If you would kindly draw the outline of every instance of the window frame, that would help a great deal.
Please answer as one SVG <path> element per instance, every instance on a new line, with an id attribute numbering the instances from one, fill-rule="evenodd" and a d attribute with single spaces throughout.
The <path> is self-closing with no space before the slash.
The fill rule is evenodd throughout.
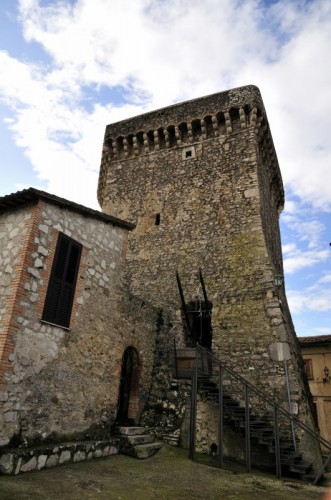
<path id="1" fill-rule="evenodd" d="M 310 381 L 314 380 L 313 367 L 312 359 L 310 358 L 303 358 L 304 368 L 305 373 L 307 377 L 307 380 Z"/>
<path id="2" fill-rule="evenodd" d="M 73 305 L 82 251 L 82 245 L 65 234 L 60 232 L 58 237 L 52 267 L 46 294 L 42 316 L 42 321 L 66 328 L 69 328 Z"/>

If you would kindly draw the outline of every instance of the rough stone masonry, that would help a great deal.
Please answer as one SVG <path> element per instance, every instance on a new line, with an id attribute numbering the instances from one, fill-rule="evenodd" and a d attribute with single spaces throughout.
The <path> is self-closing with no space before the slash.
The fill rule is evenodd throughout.
<path id="1" fill-rule="evenodd" d="M 137 224 L 129 236 L 127 271 L 131 289 L 134 293 L 173 315 L 178 346 L 190 344 L 183 323 L 183 313 L 175 276 L 177 270 L 184 290 L 186 305 L 193 305 L 200 292 L 197 272 L 201 268 L 209 300 L 212 304 L 212 350 L 219 357 L 269 394 L 285 408 L 289 408 L 284 361 L 288 364 L 291 411 L 307 421 L 311 419 L 306 386 L 303 380 L 301 358 L 283 287 L 275 286 L 275 277 L 283 275 L 279 220 L 284 202 L 283 184 L 265 110 L 259 90 L 254 86 L 245 86 L 172 106 L 106 126 L 98 191 L 98 198 L 103 211 Z"/>
<path id="2" fill-rule="evenodd" d="M 131 392 L 129 411 L 132 419 L 139 419 L 150 386 L 159 312 L 129 293 L 123 277 L 127 236 L 133 225 L 49 194 L 31 189 L 1 198 L 0 227 L 0 473 L 17 473 L 49 466 L 66 461 L 107 455 L 117 452 L 116 442 L 108 441 L 117 414 L 122 357 L 127 346 L 133 346 L 139 354 L 139 381 Z M 82 253 L 69 328 L 42 320 L 43 309 L 57 242 L 60 233 L 82 244 Z M 67 445 L 73 440 L 77 445 Z M 78 446 L 77 441 L 86 442 Z"/>
<path id="3" fill-rule="evenodd" d="M 283 275 L 281 248 L 278 218 L 284 203 L 283 185 L 264 106 L 258 88 L 246 86 L 172 106 L 111 125 L 106 128 L 98 190 L 101 213 L 31 188 L 0 199 L 0 472 L 16 473 L 118 452 L 112 434 L 112 425 L 118 422 L 120 402 L 129 401 L 122 415 L 137 423 L 143 413 L 159 433 L 168 433 L 168 442 L 183 442 L 183 423 L 189 414 L 189 382 L 178 388 L 170 366 L 174 337 L 178 347 L 194 346 L 198 342 L 211 349 L 214 354 L 308 424 L 312 424 L 308 392 L 303 378 L 302 361 L 283 287 L 275 285 L 275 277 Z M 64 236 L 82 248 L 70 318 L 67 325 L 54 324 L 43 316 L 58 243 Z M 202 406 L 197 419 L 204 433 L 210 432 L 206 423 L 212 420 Z M 122 377 L 124 360 L 132 361 L 132 374 Z M 185 298 L 181 301 L 176 279 L 176 270 L 180 278 Z M 199 324 L 197 310 L 200 306 L 209 311 Z M 208 298 L 202 298 L 200 268 Z M 122 378 L 130 380 L 130 388 L 122 390 Z M 185 324 L 185 309 L 191 322 L 191 330 Z M 311 442 L 301 440 L 300 445 L 310 450 Z"/>

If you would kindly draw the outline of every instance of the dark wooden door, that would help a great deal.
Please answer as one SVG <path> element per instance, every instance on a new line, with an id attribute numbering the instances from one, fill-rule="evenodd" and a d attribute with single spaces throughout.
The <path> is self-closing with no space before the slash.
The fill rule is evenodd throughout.
<path id="1" fill-rule="evenodd" d="M 122 360 L 121 377 L 120 382 L 119 397 L 117 417 L 117 421 L 120 423 L 129 423 L 129 418 L 128 416 L 130 400 L 130 394 L 132 385 L 133 377 L 133 371 L 135 362 L 135 358 L 137 355 L 135 349 L 131 347 L 125 349 Z"/>

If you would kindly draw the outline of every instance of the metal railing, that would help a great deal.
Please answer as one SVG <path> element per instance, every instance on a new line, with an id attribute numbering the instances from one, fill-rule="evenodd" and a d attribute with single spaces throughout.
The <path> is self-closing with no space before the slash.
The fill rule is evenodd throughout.
<path id="1" fill-rule="evenodd" d="M 297 474 L 302 478 L 309 473 L 313 464 L 305 459 L 297 450 L 297 444 L 309 435 L 316 446 L 316 454 L 319 455 L 321 444 L 328 452 L 328 456 L 314 477 L 314 485 L 320 480 L 331 457 L 331 444 L 295 416 L 276 403 L 266 394 L 222 362 L 206 349 L 197 344 L 195 368 L 192 379 L 192 389 L 189 455 L 192 460 L 200 461 L 202 456 L 208 456 L 206 463 L 223 468 L 226 453 L 224 442 L 225 427 L 229 425 L 236 428 L 238 439 L 242 441 L 243 448 L 241 460 L 246 466 L 246 470 L 250 471 L 252 467 L 252 452 L 253 440 L 270 458 L 270 466 L 275 468 L 277 477 L 281 478 L 284 472 Z M 217 451 L 211 459 L 210 441 Z"/>

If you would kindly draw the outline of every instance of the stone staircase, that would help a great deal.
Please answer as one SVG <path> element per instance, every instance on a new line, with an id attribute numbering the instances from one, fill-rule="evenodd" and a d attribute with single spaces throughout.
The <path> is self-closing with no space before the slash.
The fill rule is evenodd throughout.
<path id="1" fill-rule="evenodd" d="M 301 453 L 295 450 L 291 436 L 283 434 L 280 438 L 280 459 L 283 474 L 305 480 L 311 480 L 314 476 L 310 476 L 312 469 L 312 463 L 304 459 Z M 259 415 L 252 412 L 250 416 L 250 436 L 253 448 L 255 443 L 264 447 L 266 453 L 274 456 L 275 452 L 275 448 L 274 427 L 270 415 Z M 245 409 L 238 401 L 228 394 L 224 393 L 223 400 L 223 413 L 224 421 L 243 436 L 245 435 Z M 199 384 L 198 393 L 210 404 L 218 407 L 219 388 L 208 379 Z"/>
<path id="2" fill-rule="evenodd" d="M 119 426 L 117 429 L 120 440 L 119 452 L 140 459 L 145 459 L 154 455 L 164 444 L 156 440 L 144 427 L 134 426 Z"/>

